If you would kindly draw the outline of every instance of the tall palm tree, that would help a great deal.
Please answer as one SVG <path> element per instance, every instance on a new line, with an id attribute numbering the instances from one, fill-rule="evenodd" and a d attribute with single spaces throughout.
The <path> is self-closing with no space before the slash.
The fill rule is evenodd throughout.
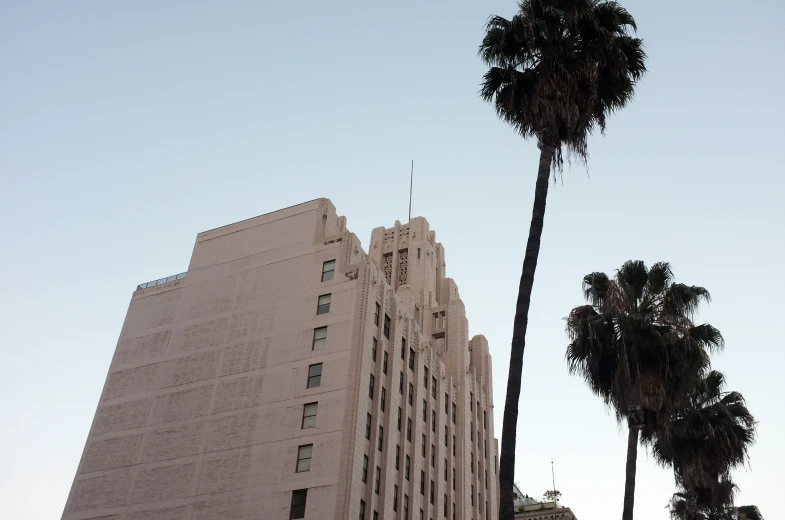
<path id="1" fill-rule="evenodd" d="M 711 300 L 705 288 L 674 283 L 670 264 L 661 262 L 648 269 L 642 261 L 628 261 L 621 266 L 612 280 L 602 272 L 591 273 L 583 278 L 584 295 L 589 304 L 573 308 L 567 319 L 567 331 L 571 341 L 566 352 L 570 372 L 582 376 L 589 388 L 614 410 L 618 421 L 627 420 L 628 435 L 623 520 L 631 520 L 633 516 L 635 481 L 639 432 L 645 428 L 655 428 L 668 420 L 672 410 L 688 398 L 690 390 L 709 366 L 708 352 L 723 347 L 723 339 L 718 330 L 707 324 L 694 326 L 692 319 L 700 303 Z"/>
<path id="2" fill-rule="evenodd" d="M 551 167 L 561 168 L 563 151 L 586 161 L 588 135 L 598 127 L 603 132 L 608 114 L 624 107 L 633 97 L 636 84 L 645 71 L 642 41 L 629 35 L 637 28 L 633 17 L 617 2 L 596 0 L 521 0 L 516 15 L 509 20 L 498 16 L 490 17 L 479 51 L 480 58 L 490 67 L 482 80 L 480 96 L 494 106 L 499 117 L 510 125 L 525 138 L 536 138 L 540 153 L 532 216 L 520 281 L 514 321 L 507 392 L 504 411 L 500 465 L 500 520 L 513 520 L 513 493 L 517 420 L 525 339 L 531 294 L 540 245 Z"/>
<path id="3" fill-rule="evenodd" d="M 718 489 L 724 482 L 730 480 L 730 471 L 748 461 L 748 451 L 755 439 L 756 427 L 754 418 L 747 408 L 742 393 L 725 391 L 726 381 L 722 372 L 712 371 L 697 383 L 684 407 L 675 411 L 665 426 L 645 433 L 643 440 L 651 445 L 654 457 L 661 465 L 673 467 L 677 483 L 684 491 L 685 501 L 684 520 L 696 520 L 700 519 L 699 506 L 699 491 L 703 489 L 716 494 L 721 493 Z"/>

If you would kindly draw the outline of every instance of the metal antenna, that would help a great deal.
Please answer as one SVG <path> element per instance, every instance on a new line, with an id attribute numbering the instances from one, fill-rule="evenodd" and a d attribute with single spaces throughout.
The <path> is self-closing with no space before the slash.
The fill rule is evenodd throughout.
<path id="1" fill-rule="evenodd" d="M 552 460 L 551 465 L 552 463 L 552 480 L 553 490 L 555 490 L 557 489 L 555 485 L 555 479 L 554 464 Z"/>
<path id="2" fill-rule="evenodd" d="M 413 159 L 411 163 L 410 185 L 410 189 L 409 208 L 408 219 L 410 222 L 411 218 L 411 205 L 412 201 L 413 179 Z"/>

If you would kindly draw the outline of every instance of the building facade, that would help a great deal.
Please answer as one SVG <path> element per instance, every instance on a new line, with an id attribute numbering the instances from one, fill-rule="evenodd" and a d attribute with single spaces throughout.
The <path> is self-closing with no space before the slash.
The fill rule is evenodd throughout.
<path id="1" fill-rule="evenodd" d="M 424 217 L 373 230 L 367 255 L 328 199 L 320 199 L 198 234 L 187 273 L 141 285 L 134 292 L 64 513 L 63 520 L 239 520 L 244 519 L 496 520 L 498 444 L 494 437 L 491 360 L 484 336 L 468 337 L 468 323 L 456 283 L 445 275 L 445 252 Z"/>

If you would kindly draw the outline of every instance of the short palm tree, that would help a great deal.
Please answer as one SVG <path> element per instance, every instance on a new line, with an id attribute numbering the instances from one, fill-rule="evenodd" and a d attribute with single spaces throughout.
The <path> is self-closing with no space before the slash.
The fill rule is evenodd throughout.
<path id="1" fill-rule="evenodd" d="M 730 471 L 748 461 L 748 450 L 755 440 L 756 427 L 754 418 L 747 408 L 741 393 L 725 391 L 726 382 L 723 373 L 713 370 L 698 382 L 684 407 L 675 411 L 665 427 L 645 432 L 644 441 L 651 445 L 655 459 L 663 465 L 672 467 L 678 484 L 683 489 L 685 499 L 684 520 L 700 520 L 699 493 L 702 489 L 721 497 L 723 483 L 730 480 Z"/>
<path id="2" fill-rule="evenodd" d="M 645 71 L 642 41 L 629 35 L 636 27 L 633 17 L 617 2 L 596 0 L 521 0 L 517 14 L 510 19 L 494 16 L 489 19 L 478 55 L 490 67 L 482 80 L 480 96 L 494 106 L 499 117 L 526 138 L 536 138 L 540 152 L 532 216 L 520 281 L 514 321 L 508 382 L 503 421 L 500 463 L 500 520 L 512 520 L 517 416 L 528 314 L 543 225 L 551 167 L 561 167 L 563 151 L 585 160 L 587 153 L 587 137 L 597 128 L 604 130 L 608 114 L 625 106 L 632 99 L 636 84 Z"/>
<path id="3" fill-rule="evenodd" d="M 599 396 L 614 410 L 618 421 L 627 420 L 628 436 L 623 520 L 631 520 L 633 516 L 635 481 L 639 432 L 645 428 L 655 428 L 669 418 L 672 410 L 686 400 L 695 383 L 709 366 L 708 352 L 723 347 L 723 339 L 718 330 L 707 324 L 695 326 L 691 320 L 700 303 L 711 299 L 705 288 L 675 283 L 669 263 L 656 263 L 650 269 L 641 261 L 627 261 L 617 272 L 613 279 L 600 272 L 591 273 L 583 278 L 583 292 L 589 304 L 573 308 L 567 319 L 567 331 L 571 341 L 566 352 L 570 372 L 582 376 L 592 391 Z"/>

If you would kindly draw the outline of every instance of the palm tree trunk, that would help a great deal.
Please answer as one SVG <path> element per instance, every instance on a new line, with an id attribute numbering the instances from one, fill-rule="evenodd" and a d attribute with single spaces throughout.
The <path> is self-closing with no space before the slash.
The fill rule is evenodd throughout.
<path id="1" fill-rule="evenodd" d="M 625 493 L 624 492 L 623 513 L 622 520 L 633 520 L 634 498 L 636 473 L 639 427 L 628 419 L 628 440 L 626 466 Z"/>
<path id="2" fill-rule="evenodd" d="M 500 495 L 499 520 L 514 520 L 513 494 L 518 407 L 521 385 L 522 368 L 529 309 L 534 277 L 539 253 L 551 167 L 554 151 L 554 147 L 540 143 L 540 157 L 531 222 L 519 286 L 513 330 L 507 388 L 503 421 L 499 477 Z"/>

